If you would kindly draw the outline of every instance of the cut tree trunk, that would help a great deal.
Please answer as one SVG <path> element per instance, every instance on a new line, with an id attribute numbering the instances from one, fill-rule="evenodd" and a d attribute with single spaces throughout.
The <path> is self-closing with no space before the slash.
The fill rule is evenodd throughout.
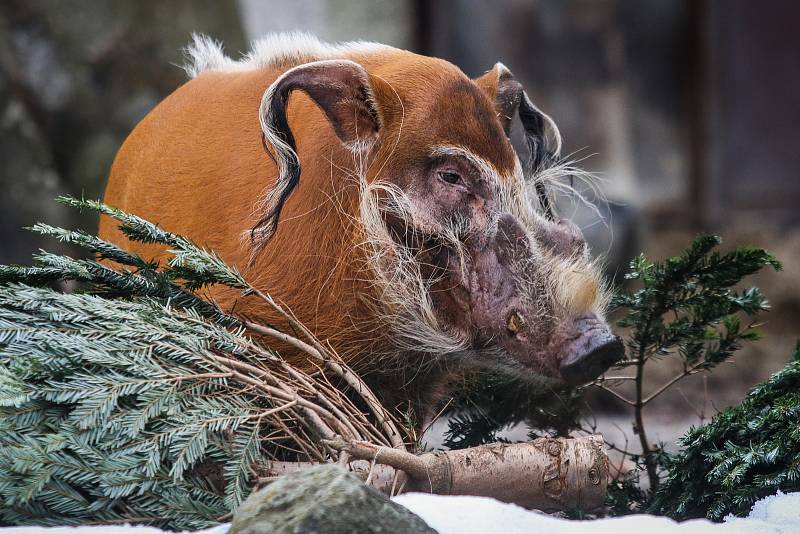
<path id="1" fill-rule="evenodd" d="M 403 451 L 364 442 L 350 442 L 339 439 L 326 442 L 333 448 L 350 456 L 349 467 L 372 486 L 389 495 L 413 491 L 447 495 L 469 495 L 490 497 L 527 508 L 551 512 L 572 509 L 591 511 L 601 508 L 605 501 L 608 478 L 608 460 L 603 439 L 600 435 L 575 438 L 540 438 L 529 442 L 509 444 L 496 443 L 460 450 L 428 452 L 416 455 Z M 309 463 L 273 462 L 267 475 L 271 478 L 307 467 Z"/>

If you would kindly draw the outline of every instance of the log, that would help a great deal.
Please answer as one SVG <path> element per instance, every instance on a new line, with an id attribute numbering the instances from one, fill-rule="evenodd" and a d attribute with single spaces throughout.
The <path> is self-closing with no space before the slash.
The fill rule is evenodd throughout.
<path id="1" fill-rule="evenodd" d="M 418 455 L 365 442 L 338 440 L 329 440 L 325 444 L 350 455 L 349 468 L 372 486 L 389 495 L 413 491 L 447 495 L 469 495 L 490 497 L 527 508 L 551 512 L 573 509 L 592 511 L 600 509 L 605 503 L 609 468 L 603 437 L 597 435 L 575 438 L 541 438 L 527 442 L 510 444 L 496 443 L 461 450 L 426 452 Z M 271 478 L 307 467 L 309 463 L 272 462 L 268 474 Z"/>

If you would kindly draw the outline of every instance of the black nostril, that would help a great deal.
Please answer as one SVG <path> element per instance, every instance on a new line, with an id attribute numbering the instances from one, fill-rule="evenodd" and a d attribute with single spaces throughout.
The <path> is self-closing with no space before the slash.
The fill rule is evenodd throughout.
<path id="1" fill-rule="evenodd" d="M 624 346 L 620 338 L 616 336 L 608 336 L 601 342 L 592 347 L 588 351 L 567 358 L 561 363 L 559 371 L 563 379 L 571 385 L 581 385 L 593 380 L 605 372 L 615 363 L 621 360 L 624 355 Z"/>

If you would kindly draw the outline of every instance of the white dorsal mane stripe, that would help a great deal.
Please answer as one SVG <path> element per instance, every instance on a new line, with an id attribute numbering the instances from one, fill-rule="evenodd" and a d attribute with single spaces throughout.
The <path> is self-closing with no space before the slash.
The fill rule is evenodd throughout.
<path id="1" fill-rule="evenodd" d="M 252 42 L 250 51 L 237 60 L 226 56 L 221 42 L 201 34 L 193 34 L 191 43 L 184 49 L 186 61 L 182 67 L 192 79 L 205 71 L 238 71 L 255 70 L 281 63 L 295 63 L 326 59 L 338 59 L 352 53 L 371 53 L 386 49 L 386 45 L 365 41 L 354 41 L 339 43 L 325 43 L 310 33 L 294 32 L 269 34 Z"/>

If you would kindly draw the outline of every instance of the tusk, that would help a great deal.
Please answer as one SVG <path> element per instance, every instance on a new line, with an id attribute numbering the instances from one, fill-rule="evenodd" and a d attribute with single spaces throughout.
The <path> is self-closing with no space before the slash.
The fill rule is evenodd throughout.
<path id="1" fill-rule="evenodd" d="M 507 323 L 507 330 L 513 334 L 517 334 L 521 330 L 525 323 L 524 317 L 517 311 L 514 311 L 509 317 Z"/>

